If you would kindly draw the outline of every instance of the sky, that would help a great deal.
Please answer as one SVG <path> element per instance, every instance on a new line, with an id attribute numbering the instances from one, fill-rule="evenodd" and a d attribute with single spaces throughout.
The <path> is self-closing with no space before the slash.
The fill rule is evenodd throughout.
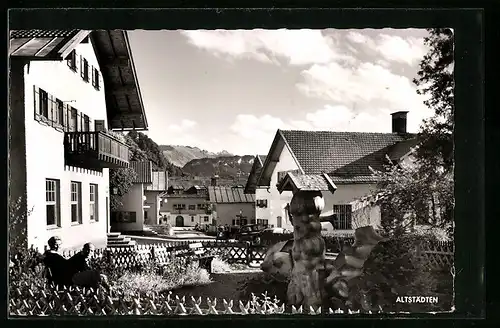
<path id="1" fill-rule="evenodd" d="M 422 120 L 433 114 L 423 103 L 424 97 L 417 94 L 412 80 L 417 76 L 418 66 L 427 50 L 422 41 L 428 33 L 423 29 L 304 30 L 257 30 L 223 30 L 129 31 L 130 44 L 149 125 L 148 135 L 159 145 L 188 145 L 214 152 L 225 150 L 238 155 L 267 154 L 277 129 L 318 130 L 363 132 L 391 132 L 391 112 L 408 110 L 408 132 L 417 132 Z"/>

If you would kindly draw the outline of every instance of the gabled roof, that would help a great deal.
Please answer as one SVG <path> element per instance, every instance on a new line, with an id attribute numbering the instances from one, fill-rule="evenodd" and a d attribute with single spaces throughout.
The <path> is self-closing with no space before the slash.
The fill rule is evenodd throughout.
<path id="1" fill-rule="evenodd" d="M 149 191 L 156 191 L 163 192 L 167 190 L 167 181 L 168 179 L 167 172 L 159 171 L 153 171 L 152 174 L 152 182 L 149 186 L 148 184 L 145 189 Z"/>
<path id="2" fill-rule="evenodd" d="M 289 172 L 278 184 L 277 188 L 280 193 L 284 191 L 291 191 L 295 193 L 299 191 L 329 191 L 334 193 L 337 188 L 331 179 L 327 174 L 300 174 Z"/>
<path id="3" fill-rule="evenodd" d="M 386 155 L 392 158 L 407 154 L 417 142 L 413 134 L 382 133 L 346 132 L 318 131 L 278 130 L 259 179 L 259 185 L 269 185 L 271 175 L 284 147 L 288 147 L 302 174 L 319 174 L 326 173 L 330 175 L 334 183 L 369 183 L 375 181 L 369 168 L 382 169 L 384 164 L 387 164 Z"/>
<path id="4" fill-rule="evenodd" d="M 266 155 L 256 155 L 254 159 L 251 171 L 250 171 L 244 191 L 246 194 L 250 194 L 255 193 L 259 176 L 260 176 L 261 170 L 263 166 L 266 159 Z"/>
<path id="5" fill-rule="evenodd" d="M 244 188 L 238 187 L 229 187 L 211 186 L 208 187 L 209 198 L 210 202 L 218 204 L 225 203 L 227 204 L 232 203 L 255 203 L 255 194 L 244 194 Z"/>
<path id="6" fill-rule="evenodd" d="M 133 168 L 136 174 L 136 177 L 133 182 L 137 184 L 151 184 L 152 182 L 152 165 L 151 161 L 131 161 L 130 163 L 130 167 Z"/>
<path id="7" fill-rule="evenodd" d="M 28 61 L 36 60 L 55 61 L 65 60 L 68 55 L 89 35 L 103 76 L 109 130 L 147 130 L 148 126 L 129 42 L 127 32 L 123 30 L 100 30 L 92 31 L 76 29 L 72 30 L 10 30 L 10 37 L 9 56 L 24 59 Z"/>

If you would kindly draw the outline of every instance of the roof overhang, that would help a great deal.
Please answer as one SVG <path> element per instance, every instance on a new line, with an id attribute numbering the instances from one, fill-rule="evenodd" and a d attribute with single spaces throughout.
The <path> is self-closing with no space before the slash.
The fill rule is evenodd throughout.
<path id="1" fill-rule="evenodd" d="M 148 124 L 144 108 L 141 92 L 139 86 L 129 42 L 127 32 L 123 30 L 97 30 L 91 32 L 91 40 L 102 72 L 106 97 L 106 101 L 108 120 L 108 128 L 112 130 L 119 130 L 123 131 L 132 130 L 148 130 Z"/>
<path id="2" fill-rule="evenodd" d="M 87 30 L 10 30 L 9 50 L 8 53 L 11 58 L 21 58 L 27 61 L 41 60 L 48 61 L 60 61 L 65 59 L 75 47 L 83 41 L 92 31 Z"/>
<path id="3" fill-rule="evenodd" d="M 256 189 L 258 180 L 260 173 L 260 169 L 262 168 L 263 164 L 261 160 L 259 155 L 256 155 L 253 162 L 251 170 L 246 183 L 244 192 L 247 194 L 252 194 L 256 192 Z"/>
<path id="4" fill-rule="evenodd" d="M 278 130 L 276 134 L 268 154 L 263 165 L 260 175 L 257 180 L 257 186 L 270 186 L 271 178 L 276 166 L 279 161 L 281 154 L 285 146 L 286 146 L 295 162 L 300 172 L 305 173 L 301 166 L 280 130 Z"/>
<path id="5" fill-rule="evenodd" d="M 301 191 L 330 191 L 333 195 L 337 188 L 331 179 L 327 174 L 310 174 L 310 175 L 291 173 L 293 172 L 288 172 L 282 180 L 278 183 L 277 188 L 280 193 L 284 191 L 290 191 L 294 194 Z"/>

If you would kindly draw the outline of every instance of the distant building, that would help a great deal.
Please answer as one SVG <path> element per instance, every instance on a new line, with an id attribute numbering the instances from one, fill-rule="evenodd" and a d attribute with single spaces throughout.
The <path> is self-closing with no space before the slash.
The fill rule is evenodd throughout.
<path id="1" fill-rule="evenodd" d="M 99 246 L 105 246 L 110 224 L 109 211 L 109 168 L 125 167 L 129 165 L 129 151 L 127 145 L 109 130 L 129 129 L 146 130 L 148 127 L 126 31 L 120 30 L 11 30 L 10 35 L 9 57 L 10 61 L 9 98 L 9 195 L 11 203 L 21 200 L 20 209 L 13 215 L 19 217 L 32 209 L 31 215 L 17 222 L 9 233 L 22 237 L 21 243 L 43 249 L 48 239 L 53 236 L 61 236 L 63 248 L 80 248 L 85 242 L 92 242 Z M 18 235 L 26 229 L 27 235 Z"/>
<path id="2" fill-rule="evenodd" d="M 130 165 L 134 170 L 136 174 L 136 177 L 133 184 L 125 195 L 123 195 L 121 200 L 122 204 L 121 208 L 119 210 L 111 212 L 111 227 L 112 231 L 122 232 L 133 231 L 141 231 L 143 230 L 149 207 L 146 202 L 146 188 L 152 184 L 152 165 L 151 161 L 131 161 Z"/>
<path id="3" fill-rule="evenodd" d="M 159 196 L 162 199 L 160 211 L 161 219 L 161 224 L 166 224 L 168 223 L 176 227 L 191 227 L 197 224 L 204 225 L 213 223 L 213 216 L 209 205 L 207 188 L 202 186 L 195 186 L 185 189 L 182 186 L 174 185 L 169 187 L 166 193 Z"/>
<path id="4" fill-rule="evenodd" d="M 416 136 L 406 132 L 407 112 L 392 113 L 392 133 L 374 133 L 315 131 L 292 131 L 278 130 L 267 157 L 256 156 L 245 190 L 248 195 L 255 195 L 256 218 L 266 220 L 272 225 L 292 230 L 293 226 L 288 218 L 287 207 L 292 197 L 292 191 L 279 192 L 277 186 L 289 172 L 293 181 L 296 176 L 302 183 L 309 178 L 320 181 L 324 180 L 322 175 L 326 173 L 337 188 L 333 195 L 330 191 L 323 192 L 325 207 L 322 216 L 335 216 L 334 229 L 344 231 L 351 231 L 358 226 L 370 225 L 379 226 L 381 217 L 380 208 L 362 200 L 376 188 L 376 179 L 369 168 L 382 170 L 389 160 L 398 163 L 406 159 L 418 142 Z"/>
<path id="5" fill-rule="evenodd" d="M 152 183 L 145 186 L 144 193 L 146 197 L 144 214 L 144 218 L 145 224 L 151 225 L 155 225 L 159 224 L 160 212 L 161 205 L 162 199 L 159 197 L 167 191 L 168 181 L 168 172 L 164 171 L 152 171 Z"/>
<path id="6" fill-rule="evenodd" d="M 244 188 L 240 186 L 233 187 L 208 186 L 209 202 L 214 210 L 217 225 L 237 225 L 235 226 L 257 223 L 263 225 L 267 224 L 267 221 L 261 220 L 257 221 L 255 215 L 256 211 L 254 194 L 244 194 Z"/>

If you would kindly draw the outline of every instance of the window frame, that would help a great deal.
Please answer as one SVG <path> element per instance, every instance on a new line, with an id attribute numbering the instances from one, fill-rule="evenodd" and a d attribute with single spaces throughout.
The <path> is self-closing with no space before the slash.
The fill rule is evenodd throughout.
<path id="1" fill-rule="evenodd" d="M 82 188 L 82 183 L 78 181 L 71 181 L 70 184 L 70 210 L 71 224 L 74 225 L 79 225 L 83 223 L 82 220 Z M 73 207 L 74 205 L 78 206 L 76 212 L 77 216 L 76 220 L 74 220 L 73 215 Z M 73 195 L 76 195 L 76 199 L 75 201 Z M 74 185 L 76 188 L 76 190 L 73 190 Z"/>
<path id="2" fill-rule="evenodd" d="M 100 83 L 99 81 L 100 77 L 100 73 L 98 69 L 96 67 L 92 66 L 92 84 L 94 88 L 98 91 L 100 90 Z"/>
<path id="3" fill-rule="evenodd" d="M 333 208 L 333 214 L 337 216 L 335 221 L 334 219 L 334 229 L 339 230 L 352 230 L 352 217 L 353 219 L 352 212 L 352 205 L 350 204 L 334 204 L 332 210 Z"/>
<path id="4" fill-rule="evenodd" d="M 68 67 L 74 72 L 77 72 L 77 55 L 75 50 L 72 50 L 68 56 L 67 63 Z"/>
<path id="5" fill-rule="evenodd" d="M 89 183 L 89 218 L 90 222 L 98 222 L 99 220 L 99 191 L 98 184 L 93 183 Z"/>
<path id="6" fill-rule="evenodd" d="M 89 78 L 89 64 L 87 60 L 87 59 L 80 55 L 80 63 L 81 69 L 80 74 L 83 80 L 88 83 L 90 79 Z"/>
<path id="7" fill-rule="evenodd" d="M 45 204 L 46 210 L 45 215 L 46 219 L 45 223 L 48 229 L 52 229 L 61 227 L 60 202 L 60 180 L 56 179 L 46 178 L 45 180 L 46 184 L 45 191 L 46 195 L 46 199 Z M 54 206 L 54 216 L 55 216 L 53 225 L 48 223 L 48 215 L 47 210 L 48 206 Z M 49 189 L 49 184 L 53 184 L 54 190 Z M 49 193 L 53 193 L 53 201 L 51 196 L 49 197 Z M 50 200 L 47 199 L 50 198 Z"/>

